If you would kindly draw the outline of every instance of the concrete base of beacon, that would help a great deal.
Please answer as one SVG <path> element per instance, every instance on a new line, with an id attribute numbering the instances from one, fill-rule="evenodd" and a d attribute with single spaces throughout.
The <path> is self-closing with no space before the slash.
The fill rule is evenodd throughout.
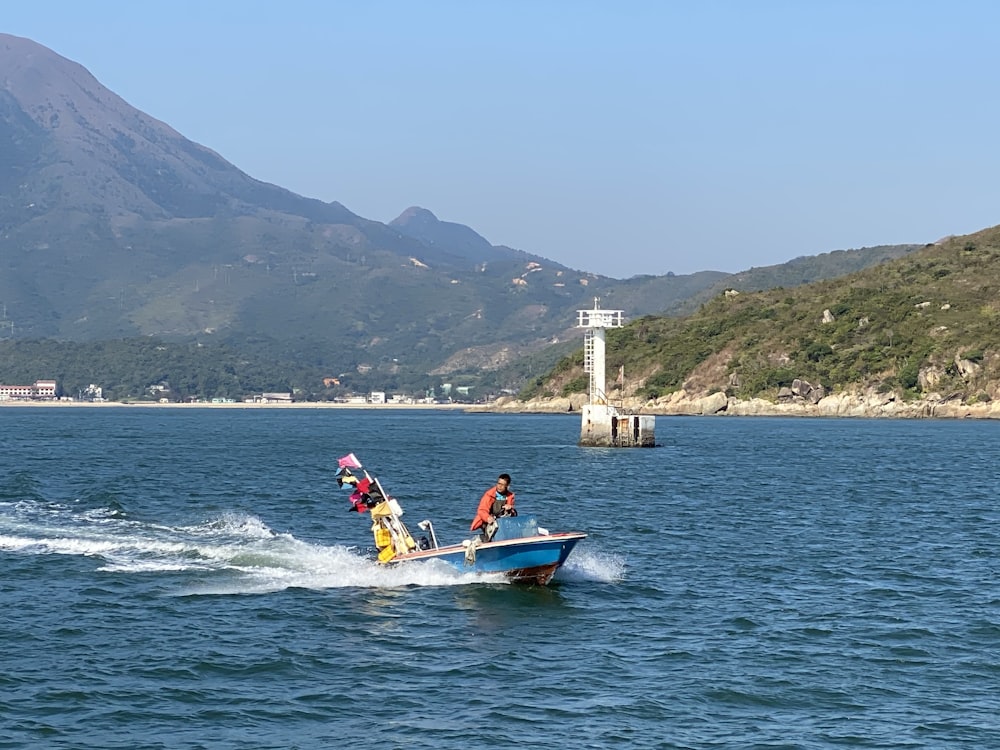
<path id="1" fill-rule="evenodd" d="M 655 447 L 655 417 L 651 415 L 624 414 L 618 413 L 615 409 L 603 404 L 584 404 L 581 410 L 581 430 L 579 446 L 588 447 Z"/>

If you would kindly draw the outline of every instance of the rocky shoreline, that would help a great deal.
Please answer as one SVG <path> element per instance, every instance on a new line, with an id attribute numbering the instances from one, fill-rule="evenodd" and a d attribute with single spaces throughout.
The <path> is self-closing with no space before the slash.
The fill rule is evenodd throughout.
<path id="1" fill-rule="evenodd" d="M 815 401 L 796 399 L 779 403 L 760 398 L 742 400 L 719 392 L 704 396 L 695 396 L 679 391 L 663 398 L 644 401 L 633 397 L 613 402 L 622 413 L 664 416 L 762 416 L 924 419 L 1000 419 L 1000 400 L 968 404 L 959 399 L 930 394 L 924 398 L 905 401 L 893 394 L 832 394 Z M 573 396 L 521 401 L 513 397 L 503 397 L 487 404 L 341 404 L 310 402 L 297 402 L 285 404 L 223 404 L 195 403 L 191 404 L 139 402 L 0 401 L 0 407 L 107 407 L 205 409 L 297 409 L 452 410 L 473 413 L 536 414 L 578 414 L 586 399 L 582 394 Z"/>
<path id="2" fill-rule="evenodd" d="M 743 400 L 718 392 L 704 396 L 689 395 L 683 390 L 662 398 L 648 401 L 632 398 L 612 403 L 624 413 L 678 416 L 683 415 L 833 417 L 849 418 L 1000 419 L 1000 401 L 967 404 L 959 399 L 930 394 L 920 399 L 903 400 L 893 393 L 830 394 L 814 402 L 806 399 L 795 399 L 780 403 L 758 398 Z M 488 405 L 467 407 L 468 411 L 511 413 L 577 413 L 586 401 L 584 396 L 519 401 L 511 397 L 504 397 Z"/>

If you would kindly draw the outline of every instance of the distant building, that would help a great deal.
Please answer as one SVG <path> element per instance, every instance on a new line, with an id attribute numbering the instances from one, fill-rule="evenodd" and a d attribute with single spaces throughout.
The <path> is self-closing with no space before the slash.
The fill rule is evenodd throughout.
<path id="1" fill-rule="evenodd" d="M 291 403 L 294 401 L 292 392 L 266 392 L 257 397 L 253 400 L 258 403 Z"/>
<path id="2" fill-rule="evenodd" d="M 32 385 L 6 385 L 0 384 L 0 400 L 52 400 L 56 399 L 57 384 L 56 380 L 38 380 Z"/>
<path id="3" fill-rule="evenodd" d="M 374 391 L 369 394 L 368 402 L 372 404 L 386 404 L 386 393 L 384 392 Z"/>
<path id="4" fill-rule="evenodd" d="M 157 384 L 148 386 L 147 389 L 151 395 L 155 396 L 159 394 L 165 394 L 170 392 L 170 386 L 168 382 L 164 381 Z"/>
<path id="5" fill-rule="evenodd" d="M 34 385 L 35 397 L 43 399 L 54 399 L 56 395 L 57 385 L 56 380 L 37 380 Z"/>
<path id="6" fill-rule="evenodd" d="M 28 400 L 32 397 L 33 391 L 32 386 L 8 385 L 0 385 L 0 399 L 5 400 Z"/>
<path id="7" fill-rule="evenodd" d="M 87 388 L 82 390 L 81 395 L 82 399 L 98 402 L 102 402 L 105 400 L 103 396 L 103 388 L 95 384 L 89 384 Z"/>

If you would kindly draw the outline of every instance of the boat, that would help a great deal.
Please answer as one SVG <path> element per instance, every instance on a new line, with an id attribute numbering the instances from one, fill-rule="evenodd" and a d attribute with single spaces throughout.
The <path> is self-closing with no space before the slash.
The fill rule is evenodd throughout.
<path id="1" fill-rule="evenodd" d="M 423 534 L 415 538 L 401 518 L 405 514 L 398 500 L 385 492 L 379 479 L 368 472 L 354 454 L 350 453 L 338 460 L 337 482 L 352 489 L 350 510 L 369 514 L 379 564 L 394 565 L 438 559 L 461 571 L 482 574 L 500 574 L 513 583 L 546 586 L 560 567 L 564 564 L 577 543 L 588 536 L 582 532 L 554 533 L 538 525 L 535 515 L 513 515 L 496 518 L 496 527 L 489 536 L 477 533 L 473 538 L 445 546 L 439 544 L 431 520 L 422 520 L 417 525 Z"/>

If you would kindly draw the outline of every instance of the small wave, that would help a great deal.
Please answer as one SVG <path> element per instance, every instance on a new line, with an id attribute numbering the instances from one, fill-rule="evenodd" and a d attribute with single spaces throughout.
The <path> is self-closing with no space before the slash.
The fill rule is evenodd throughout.
<path id="1" fill-rule="evenodd" d="M 125 518 L 125 509 L 117 493 L 106 489 L 95 489 L 84 493 L 74 501 L 73 508 L 79 512 L 94 518 Z"/>
<path id="2" fill-rule="evenodd" d="M 37 538 L 28 536 L 8 535 L 0 535 L 0 549 L 11 551 L 38 554 L 58 554 L 88 556 L 100 556 L 112 553 L 120 547 L 120 543 L 114 541 L 80 537 L 51 537 Z"/>
<path id="3" fill-rule="evenodd" d="M 23 471 L 17 471 L 0 482 L 0 500 L 7 501 L 21 502 L 25 501 L 42 502 L 44 498 L 41 489 L 41 482 L 30 473 Z"/>
<path id="4" fill-rule="evenodd" d="M 615 583 L 624 580 L 626 568 L 625 558 L 619 555 L 600 552 L 578 547 L 568 559 L 564 565 L 556 574 L 555 579 L 562 581 L 595 581 L 607 583 Z"/>
<path id="5" fill-rule="evenodd" d="M 126 518 L 126 514 L 123 508 L 116 506 L 104 507 L 93 508 L 85 511 L 80 514 L 82 518 L 97 523 L 102 523 Z"/>
<path id="6" fill-rule="evenodd" d="M 220 517 L 195 526 L 183 527 L 178 530 L 195 535 L 229 535 L 257 539 L 268 539 L 276 536 L 275 532 L 271 529 L 259 518 L 252 515 L 236 513 L 225 513 Z"/>

